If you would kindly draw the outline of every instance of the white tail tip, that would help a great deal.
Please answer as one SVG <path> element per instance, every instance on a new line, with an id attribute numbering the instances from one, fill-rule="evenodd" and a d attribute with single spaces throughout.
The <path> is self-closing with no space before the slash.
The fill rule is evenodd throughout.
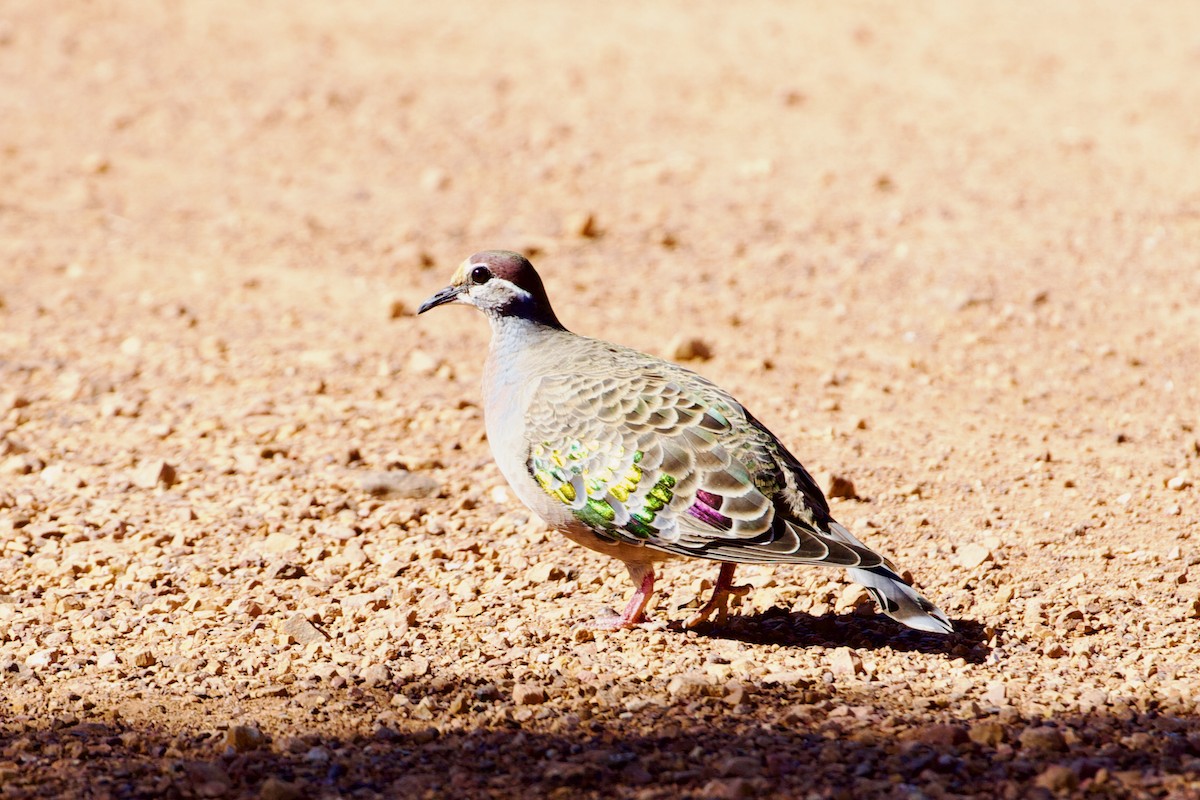
<path id="1" fill-rule="evenodd" d="M 953 627 L 946 615 L 932 603 L 907 584 L 895 573 L 883 566 L 866 569 L 848 569 L 851 578 L 866 588 L 878 603 L 883 613 L 908 627 L 937 634 L 949 634 L 953 632 Z"/>

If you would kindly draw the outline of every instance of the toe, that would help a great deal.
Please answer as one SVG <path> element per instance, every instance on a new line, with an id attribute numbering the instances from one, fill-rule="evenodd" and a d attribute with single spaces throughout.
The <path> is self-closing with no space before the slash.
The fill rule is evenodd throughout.
<path id="1" fill-rule="evenodd" d="M 645 613 L 640 613 L 632 618 L 625 614 L 618 614 L 610 609 L 604 609 L 591 620 L 582 624 L 594 630 L 609 631 L 634 628 L 649 621 Z"/>

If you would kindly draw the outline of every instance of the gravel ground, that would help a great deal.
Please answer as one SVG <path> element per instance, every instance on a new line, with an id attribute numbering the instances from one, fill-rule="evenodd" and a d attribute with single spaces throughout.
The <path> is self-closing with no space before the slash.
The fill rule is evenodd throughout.
<path id="1" fill-rule="evenodd" d="M 588 7 L 535 3 L 442 5 L 41 0 L 0 9 L 0 797 L 634 797 L 1200 797 L 1200 498 L 1200 7 L 1193 3 L 852 3 L 803 8 L 765 0 Z M 716 574 L 708 564 L 668 564 L 651 625 L 595 634 L 577 624 L 632 592 L 622 568 L 551 534 L 514 500 L 488 454 L 477 390 L 487 325 L 468 312 L 411 316 L 466 254 L 496 246 L 531 253 L 567 326 L 659 354 L 705 355 L 689 365 L 731 389 L 825 481 L 850 480 L 834 514 L 897 561 L 955 621 L 948 639 L 900 629 L 834 570 L 743 568 L 754 589 L 726 625 L 685 633 L 679 626 Z"/>

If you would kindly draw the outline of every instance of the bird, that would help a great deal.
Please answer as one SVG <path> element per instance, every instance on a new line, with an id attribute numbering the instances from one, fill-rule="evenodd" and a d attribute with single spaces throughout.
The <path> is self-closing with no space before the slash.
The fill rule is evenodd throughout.
<path id="1" fill-rule="evenodd" d="M 714 620 L 719 625 L 727 622 L 730 597 L 747 595 L 751 587 L 733 583 L 737 564 L 797 564 L 841 567 L 875 599 L 884 614 L 913 629 L 942 634 L 954 632 L 946 615 L 905 581 L 891 561 L 865 545 L 832 517 L 828 502 L 813 477 L 783 443 L 728 392 L 696 372 L 632 348 L 569 332 L 558 319 L 539 275 L 529 260 L 514 251 L 492 250 L 475 253 L 458 266 L 449 284 L 419 306 L 418 315 L 448 304 L 466 304 L 483 312 L 490 324 L 491 337 L 483 373 L 484 422 L 494 461 L 518 498 L 550 527 L 574 542 L 623 561 L 636 590 L 622 613 L 595 620 L 595 628 L 626 629 L 645 623 L 659 564 L 678 557 L 708 560 L 721 565 L 710 599 L 683 623 L 689 629 Z"/>

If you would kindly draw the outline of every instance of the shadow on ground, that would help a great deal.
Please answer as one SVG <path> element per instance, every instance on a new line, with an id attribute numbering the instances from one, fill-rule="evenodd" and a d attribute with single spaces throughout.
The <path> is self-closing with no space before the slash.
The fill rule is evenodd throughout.
<path id="1" fill-rule="evenodd" d="M 885 648 L 895 651 L 945 655 L 952 658 L 963 658 L 970 663 L 983 663 L 991 649 L 986 644 L 989 637 L 983 625 L 973 620 L 963 619 L 951 620 L 956 632 L 948 636 L 926 633 L 904 627 L 889 619 L 878 615 L 863 616 L 827 613 L 820 616 L 774 607 L 759 614 L 748 616 L 732 616 L 722 624 L 705 624 L 696 628 L 697 633 L 708 638 L 733 640 L 758 645 L 777 645 L 783 647 L 836 647 L 847 646 L 863 652 Z M 672 629 L 681 629 L 680 623 L 672 623 Z"/>
<path id="2" fill-rule="evenodd" d="M 1001 712 L 970 721 L 929 722 L 922 713 L 899 719 L 866 707 L 826 701 L 787 708 L 786 693 L 763 691 L 735 707 L 701 696 L 664 706 L 603 710 L 586 720 L 541 712 L 522 723 L 511 719 L 511 707 L 485 729 L 457 729 L 451 713 L 423 723 L 407 719 L 377 729 L 373 735 L 341 738 L 323 734 L 315 717 L 309 733 L 275 740 L 247 738 L 240 753 L 228 745 L 224 730 L 183 731 L 110 722 L 60 720 L 42 728 L 9 718 L 0 737 L 0 797 L 190 798 L 195 797 L 305 798 L 310 797 L 606 797 L 667 798 L 690 797 L 1032 797 L 1057 795 L 1200 797 L 1200 719 L 1156 713 L 1095 713 L 1034 722 Z M 653 736 L 630 736 L 625 721 L 630 713 L 644 714 L 640 729 L 656 731 Z M 439 690 L 406 688 L 410 694 Z"/>

